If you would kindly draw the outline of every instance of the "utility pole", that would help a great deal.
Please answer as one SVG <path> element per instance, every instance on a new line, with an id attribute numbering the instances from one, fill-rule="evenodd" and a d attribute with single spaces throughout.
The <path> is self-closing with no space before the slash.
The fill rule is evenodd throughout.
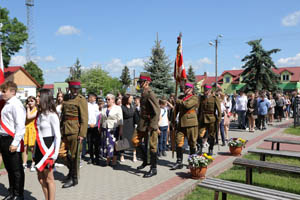
<path id="1" fill-rule="evenodd" d="M 219 38 L 223 37 L 223 35 L 219 34 L 221 35 L 218 35 L 214 41 L 215 42 L 209 42 L 209 45 L 214 46 L 215 46 L 215 86 L 217 90 L 218 79 L 218 75 L 217 70 L 218 72 L 217 68 L 218 68 L 217 62 L 218 48 Z"/>

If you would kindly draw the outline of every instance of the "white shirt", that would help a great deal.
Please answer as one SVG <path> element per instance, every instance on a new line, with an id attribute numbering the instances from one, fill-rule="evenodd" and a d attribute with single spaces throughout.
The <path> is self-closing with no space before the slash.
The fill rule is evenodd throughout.
<path id="1" fill-rule="evenodd" d="M 58 114 L 60 118 L 62 111 L 62 104 L 58 105 L 56 107 L 56 111 Z"/>
<path id="2" fill-rule="evenodd" d="M 161 108 L 160 115 L 159 127 L 161 127 L 168 126 L 169 122 L 168 124 L 169 120 L 168 122 L 168 110 L 166 106 L 165 108 Z"/>
<path id="3" fill-rule="evenodd" d="M 7 101 L 6 102 L 1 112 L 1 119 L 3 123 L 9 130 L 15 134 L 14 138 L 11 144 L 11 145 L 16 146 L 18 147 L 17 151 L 20 152 L 20 143 L 24 136 L 25 132 L 26 111 L 20 100 L 15 96 L 13 96 Z M 0 134 L 3 135 L 8 135 L 8 134 L 0 125 Z"/>
<path id="4" fill-rule="evenodd" d="M 247 101 L 248 101 L 246 96 L 244 95 L 240 96 L 240 94 L 236 99 L 236 110 L 239 111 L 246 111 L 247 109 Z"/>
<path id="5" fill-rule="evenodd" d="M 99 111 L 99 107 L 96 102 L 90 103 L 89 101 L 88 104 L 88 128 L 90 124 L 96 124 L 97 120 L 97 116 L 98 116 L 100 112 Z"/>
<path id="6" fill-rule="evenodd" d="M 101 112 L 101 127 L 109 129 L 114 129 L 121 125 L 123 125 L 123 114 L 122 110 L 120 106 L 114 105 L 110 110 L 108 116 L 107 113 L 107 107 L 103 108 Z"/>
<path id="7" fill-rule="evenodd" d="M 61 140 L 60 124 L 58 115 L 56 113 L 50 112 L 46 114 L 43 114 L 43 113 L 38 116 L 37 123 L 38 133 L 43 137 L 49 137 L 54 136 L 55 153 L 54 153 L 52 157 L 53 159 L 57 159 L 57 158 L 59 151 Z"/>

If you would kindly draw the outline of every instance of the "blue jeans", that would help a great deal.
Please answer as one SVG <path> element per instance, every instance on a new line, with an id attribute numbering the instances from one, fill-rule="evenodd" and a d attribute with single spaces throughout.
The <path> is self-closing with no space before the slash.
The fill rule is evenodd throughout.
<path id="1" fill-rule="evenodd" d="M 158 143 L 159 141 L 158 149 L 158 153 L 160 153 L 167 150 L 167 144 L 166 146 L 167 138 L 167 134 L 168 126 L 162 126 L 164 127 L 159 127 L 160 131 L 160 135 L 158 137 Z"/>
<path id="2" fill-rule="evenodd" d="M 238 122 L 239 128 L 244 129 L 246 128 L 245 119 L 246 121 L 246 111 L 244 110 L 239 110 L 237 111 L 238 117 Z"/>

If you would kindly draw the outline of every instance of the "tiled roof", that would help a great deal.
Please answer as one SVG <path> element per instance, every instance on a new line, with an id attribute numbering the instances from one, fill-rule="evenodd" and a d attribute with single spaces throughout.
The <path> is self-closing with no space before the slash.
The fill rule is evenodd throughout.
<path id="1" fill-rule="evenodd" d="M 43 89 L 54 89 L 54 84 L 44 84 L 43 87 Z"/>
<path id="2" fill-rule="evenodd" d="M 20 66 L 9 66 L 11 67 L 4 68 L 4 74 L 5 78 L 6 78 L 13 74 L 19 70 L 21 70 L 36 84 L 39 89 L 41 87 L 39 83 L 22 67 Z"/>

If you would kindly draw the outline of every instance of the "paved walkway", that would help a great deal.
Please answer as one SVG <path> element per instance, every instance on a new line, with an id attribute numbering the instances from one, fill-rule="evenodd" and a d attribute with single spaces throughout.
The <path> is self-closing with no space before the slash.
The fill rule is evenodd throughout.
<path id="1" fill-rule="evenodd" d="M 67 189 L 61 189 L 62 181 L 67 173 L 67 167 L 58 168 L 55 173 L 57 193 L 56 199 L 61 200 L 78 200 L 84 199 L 88 200 L 109 199 L 129 199 L 133 200 L 138 199 L 180 199 L 188 192 L 192 190 L 197 185 L 197 180 L 190 179 L 189 171 L 185 169 L 174 171 L 169 170 L 171 165 L 177 160 L 172 158 L 170 150 L 166 157 L 162 157 L 158 163 L 158 175 L 151 178 L 146 179 L 142 177 L 144 172 L 149 170 L 148 166 L 144 171 L 137 171 L 136 167 L 142 163 L 139 161 L 135 163 L 128 159 L 124 162 L 120 163 L 118 167 L 114 169 L 107 167 L 88 165 L 84 162 L 81 172 L 81 177 L 77 186 Z M 254 133 L 232 129 L 229 133 L 229 137 L 241 137 L 250 141 L 242 153 L 246 153 L 247 149 L 257 147 L 270 148 L 271 144 L 263 143 L 264 138 L 272 136 L 280 136 L 285 127 L 289 126 L 292 122 L 291 120 L 276 124 L 263 131 L 257 131 Z M 215 146 L 214 162 L 208 167 L 207 176 L 214 176 L 227 169 L 232 166 L 232 162 L 235 158 L 230 155 L 227 146 L 221 147 L 218 151 L 218 146 Z M 37 179 L 36 173 L 26 170 L 25 177 L 25 195 L 26 199 L 44 199 L 42 191 Z M 8 183 L 7 175 L 2 171 L 0 178 L 0 198 L 6 196 Z M 184 158 L 185 164 L 187 160 L 187 156 L 185 153 Z M 294 139 L 300 139 L 300 137 L 293 136 Z M 286 147 L 282 146 L 282 148 L 292 148 Z M 285 135 L 284 137 L 289 137 Z"/>

